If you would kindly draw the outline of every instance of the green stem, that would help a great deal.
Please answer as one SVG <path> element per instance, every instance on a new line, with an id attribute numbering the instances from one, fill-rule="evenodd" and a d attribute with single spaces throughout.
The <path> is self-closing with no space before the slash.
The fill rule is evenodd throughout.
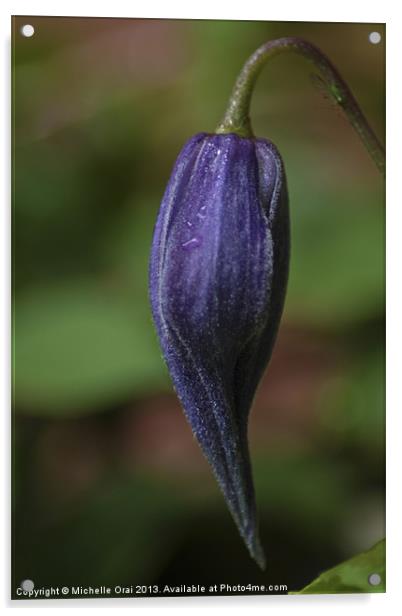
<path id="1" fill-rule="evenodd" d="M 286 37 L 269 41 L 257 49 L 245 63 L 236 81 L 224 118 L 217 128 L 216 133 L 235 133 L 244 137 L 253 137 L 249 113 L 251 97 L 256 80 L 266 62 L 272 57 L 284 52 L 292 52 L 302 55 L 310 61 L 319 72 L 324 82 L 326 89 L 337 105 L 342 109 L 381 172 L 385 172 L 385 151 L 364 115 L 348 86 L 332 63 L 316 46 L 300 38 L 294 37 Z"/>

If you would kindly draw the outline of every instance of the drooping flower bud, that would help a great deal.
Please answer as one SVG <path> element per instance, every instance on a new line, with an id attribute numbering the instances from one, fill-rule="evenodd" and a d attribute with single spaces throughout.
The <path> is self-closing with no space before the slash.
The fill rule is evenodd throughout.
<path id="1" fill-rule="evenodd" d="M 194 434 L 211 466 L 242 537 L 255 560 L 264 568 L 264 554 L 259 541 L 255 500 L 247 437 L 247 420 L 256 389 L 271 354 L 282 311 L 287 283 L 289 252 L 288 198 L 283 163 L 276 147 L 266 139 L 244 138 L 234 134 L 214 134 L 200 133 L 189 140 L 178 157 L 161 205 L 154 233 L 150 264 L 150 296 L 153 315 L 163 353 L 177 393 Z"/>

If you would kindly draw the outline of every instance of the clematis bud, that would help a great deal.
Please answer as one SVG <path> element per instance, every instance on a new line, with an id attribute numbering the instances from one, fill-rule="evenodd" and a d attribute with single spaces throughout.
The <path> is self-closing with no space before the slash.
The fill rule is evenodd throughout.
<path id="1" fill-rule="evenodd" d="M 289 252 L 288 198 L 283 163 L 276 147 L 269 140 L 241 137 L 235 134 L 213 134 L 199 133 L 189 140 L 178 157 L 162 201 L 154 233 L 150 263 L 150 296 L 153 315 L 162 350 L 177 393 L 193 432 L 211 466 L 242 537 L 255 560 L 264 568 L 264 554 L 259 541 L 255 500 L 247 437 L 248 416 L 256 389 L 271 354 L 282 311 L 287 283 Z"/>
<path id="2" fill-rule="evenodd" d="M 200 133 L 188 141 L 178 158 L 164 196 L 155 228 L 150 261 L 150 296 L 153 315 L 162 348 L 174 385 L 194 434 L 211 466 L 239 530 L 251 554 L 261 567 L 265 567 L 265 557 L 259 541 L 255 500 L 247 438 L 248 416 L 256 389 L 271 355 L 283 307 L 287 283 L 289 256 L 289 234 L 288 201 L 284 167 L 277 149 L 269 140 L 254 138 L 249 113 L 252 92 L 261 70 L 270 58 L 285 52 L 299 53 L 314 65 L 330 95 L 354 127 L 380 170 L 385 170 L 384 149 L 363 114 L 347 85 L 329 59 L 314 45 L 298 37 L 286 37 L 265 42 L 248 59 L 238 75 L 223 118 L 214 134 Z"/>

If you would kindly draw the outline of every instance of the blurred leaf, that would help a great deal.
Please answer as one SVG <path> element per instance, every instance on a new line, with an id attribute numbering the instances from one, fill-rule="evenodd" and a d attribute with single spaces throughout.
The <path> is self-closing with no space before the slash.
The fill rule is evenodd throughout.
<path id="1" fill-rule="evenodd" d="M 25 411 L 34 414 L 67 414 L 71 415 L 97 410 L 122 401 L 126 397 L 141 394 L 163 382 L 165 373 L 152 324 L 149 310 L 145 302 L 136 302 L 131 296 L 127 297 L 117 285 L 98 289 L 90 282 L 84 281 L 38 289 L 24 295 L 16 302 L 14 359 L 15 363 L 15 404 Z"/>
<path id="2" fill-rule="evenodd" d="M 320 409 L 319 418 L 321 425 L 325 432 L 331 434 L 331 441 L 335 437 L 350 444 L 359 451 L 363 450 L 373 457 L 378 466 L 379 453 L 383 452 L 385 447 L 385 355 L 382 347 L 377 345 L 374 351 L 366 349 L 364 354 L 358 356 L 355 361 L 349 361 L 342 376 L 328 383 L 322 392 L 319 404 Z"/>
<path id="3" fill-rule="evenodd" d="M 133 198 L 128 206 L 124 216 L 116 220 L 114 226 L 110 228 L 108 233 L 103 242 L 102 249 L 109 266 L 118 271 L 127 289 L 131 289 L 136 293 L 136 302 L 142 302 L 149 313 L 148 292 L 148 269 L 153 229 L 156 219 L 159 206 L 160 195 L 150 195 L 147 199 L 139 198 Z"/>
<path id="4" fill-rule="evenodd" d="M 292 524 L 302 524 L 304 528 L 314 529 L 314 534 L 326 536 L 329 528 L 333 529 L 334 523 L 339 526 L 339 520 L 345 513 L 348 500 L 355 487 L 351 473 L 347 466 L 339 461 L 333 461 L 313 452 L 297 451 L 288 451 L 281 449 L 280 451 L 268 453 L 260 457 L 254 458 L 253 467 L 257 494 L 260 505 L 267 510 L 283 515 L 291 516 Z"/>
<path id="5" fill-rule="evenodd" d="M 384 310 L 384 270 L 385 264 L 383 199 L 376 191 L 370 192 L 363 187 L 358 191 L 355 186 L 328 187 L 324 193 L 316 184 L 314 194 L 306 195 L 305 186 L 297 184 L 297 178 L 293 179 L 298 190 L 294 195 L 290 191 L 290 200 L 292 227 L 292 248 L 289 287 L 285 309 L 288 320 L 316 327 L 340 328 L 348 324 L 382 314 Z"/>
<path id="6" fill-rule="evenodd" d="M 385 539 L 379 542 L 368 551 L 358 555 L 343 563 L 325 572 L 310 584 L 297 593 L 290 594 L 314 594 L 337 593 L 352 593 L 359 592 L 372 593 L 385 592 Z M 369 583 L 369 577 L 374 574 L 380 575 L 381 581 L 378 585 L 373 585 Z"/>

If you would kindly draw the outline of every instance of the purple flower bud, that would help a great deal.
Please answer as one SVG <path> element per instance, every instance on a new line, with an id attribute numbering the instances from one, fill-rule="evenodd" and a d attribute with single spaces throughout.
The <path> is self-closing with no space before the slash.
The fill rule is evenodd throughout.
<path id="1" fill-rule="evenodd" d="M 199 133 L 189 140 L 178 157 L 162 202 L 154 232 L 150 264 L 150 296 L 153 315 L 164 356 L 176 390 L 194 434 L 211 466 L 239 530 L 253 558 L 264 568 L 265 558 L 259 542 L 254 491 L 247 438 L 247 419 L 256 389 L 271 354 L 281 316 L 287 284 L 289 253 L 288 200 L 283 162 L 275 146 L 265 139 L 243 138 L 233 134 L 213 134 Z"/>

